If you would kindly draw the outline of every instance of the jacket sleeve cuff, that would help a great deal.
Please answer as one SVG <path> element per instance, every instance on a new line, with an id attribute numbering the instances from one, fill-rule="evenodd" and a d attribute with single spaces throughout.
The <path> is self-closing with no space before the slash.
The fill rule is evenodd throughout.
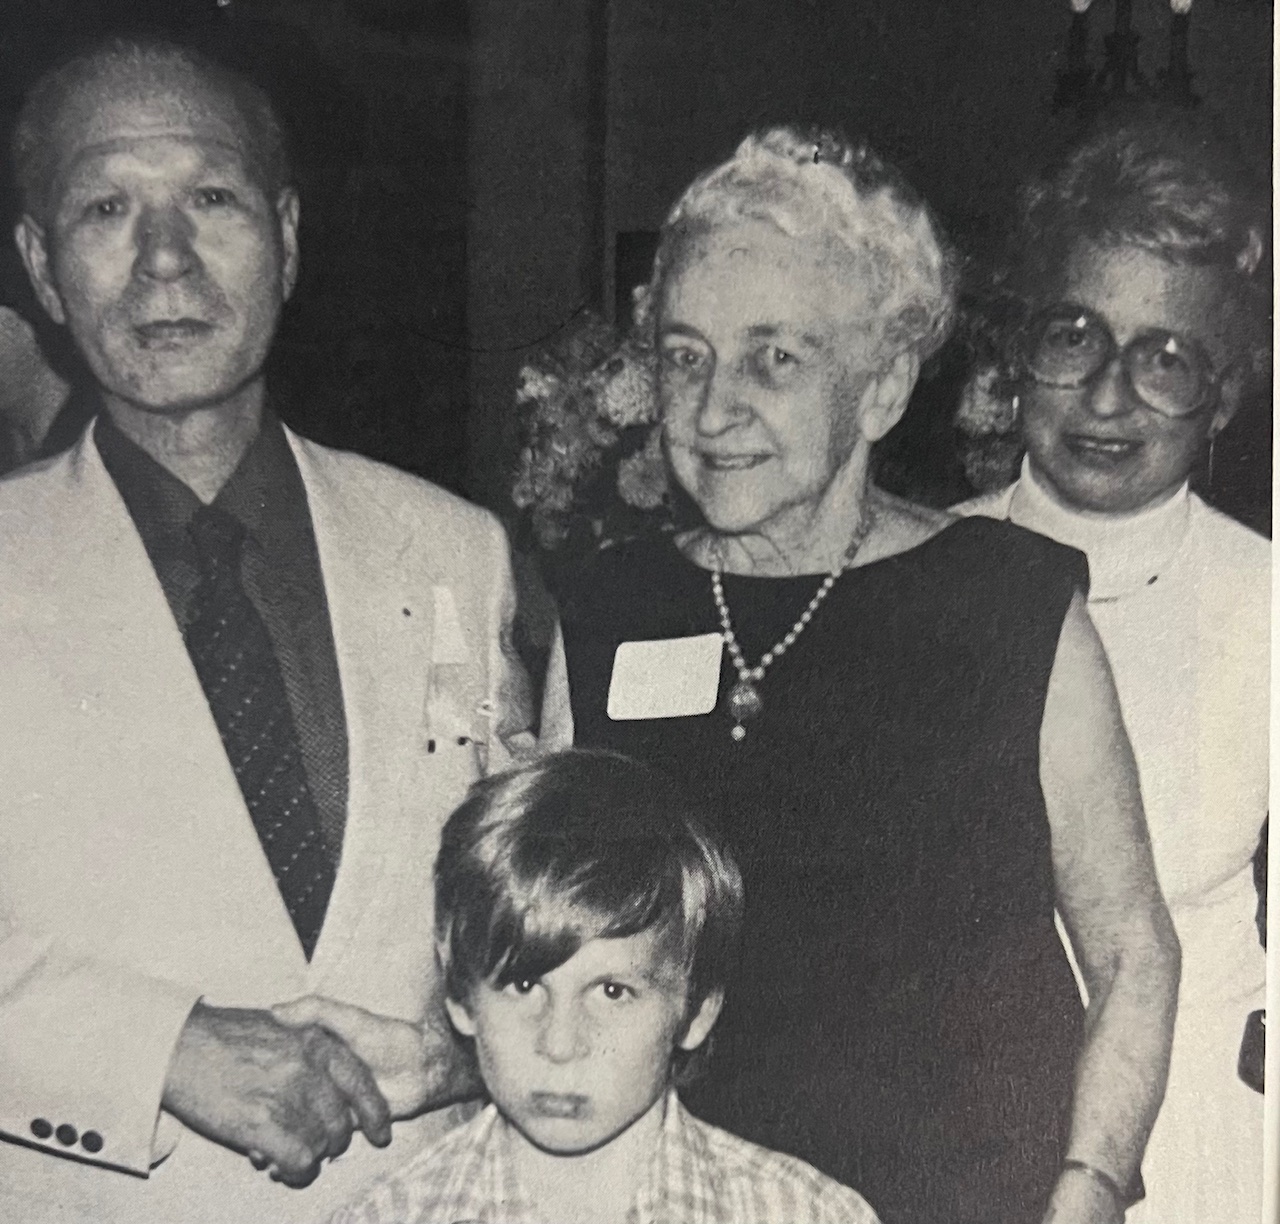
<path id="1" fill-rule="evenodd" d="M 157 1150 L 156 1137 L 165 1083 L 173 1049 L 199 993 L 189 988 L 78 956 L 61 954 L 48 943 L 13 937 L 0 941 L 0 1133 L 54 1153 L 144 1174 L 167 1152 Z"/>

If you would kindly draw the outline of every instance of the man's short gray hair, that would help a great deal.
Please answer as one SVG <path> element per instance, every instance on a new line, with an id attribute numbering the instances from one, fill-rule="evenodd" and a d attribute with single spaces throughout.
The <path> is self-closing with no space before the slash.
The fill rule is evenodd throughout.
<path id="1" fill-rule="evenodd" d="M 861 289 L 869 288 L 879 316 L 874 322 L 882 350 L 914 349 L 923 360 L 943 345 L 954 319 L 958 260 L 927 205 L 899 172 L 867 146 L 830 131 L 777 126 L 747 136 L 730 159 L 699 176 L 679 199 L 664 223 L 651 282 L 636 295 L 636 322 L 643 330 L 652 325 L 652 308 L 681 245 L 696 233 L 753 220 L 767 221 L 789 236 L 829 239 L 848 250 L 858 265 Z"/>
<path id="2" fill-rule="evenodd" d="M 129 80 L 160 73 L 183 74 L 201 82 L 232 105 L 240 119 L 246 143 L 245 152 L 255 178 L 272 197 L 294 181 L 283 125 L 268 95 L 245 78 L 190 47 L 162 38 L 115 37 L 91 45 L 46 72 L 27 94 L 16 121 L 11 144 L 14 175 L 22 209 L 40 223 L 48 220 L 59 149 L 56 127 L 68 103 L 78 91 L 114 77 Z"/>

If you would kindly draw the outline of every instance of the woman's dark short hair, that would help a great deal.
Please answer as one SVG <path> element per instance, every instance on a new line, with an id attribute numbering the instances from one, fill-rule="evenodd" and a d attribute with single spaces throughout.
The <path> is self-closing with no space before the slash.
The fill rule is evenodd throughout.
<path id="1" fill-rule="evenodd" d="M 1269 370 L 1271 280 L 1269 194 L 1229 139 L 1212 120 L 1198 113 L 1153 106 L 1111 114 L 1021 192 L 1014 231 L 992 280 L 979 290 L 975 316 L 980 330 L 1002 350 L 1026 314 L 1053 294 L 1067 257 L 1081 239 L 1105 246 L 1134 246 L 1175 264 L 1216 267 L 1224 272 L 1241 320 L 1237 333 L 1240 353 L 1256 376 Z"/>
<path id="2" fill-rule="evenodd" d="M 464 1002 L 475 985 L 491 980 L 499 986 L 551 972 L 591 939 L 629 936 L 653 929 L 668 933 L 689 977 L 689 1014 L 726 981 L 742 917 L 743 887 L 739 869 L 677 785 L 660 772 L 616 753 L 571 749 L 478 782 L 445 825 L 435 870 L 437 943 L 450 997 Z"/>
<path id="3" fill-rule="evenodd" d="M 101 80 L 160 72 L 185 74 L 205 85 L 232 104 L 239 116 L 245 141 L 245 155 L 258 182 L 272 197 L 294 180 L 284 128 L 268 95 L 247 79 L 193 48 L 159 36 L 113 36 L 72 54 L 42 75 L 26 96 L 15 123 L 11 143 L 13 170 L 21 208 L 40 223 L 48 219 L 58 150 L 57 127 L 64 108 L 77 91 Z"/>

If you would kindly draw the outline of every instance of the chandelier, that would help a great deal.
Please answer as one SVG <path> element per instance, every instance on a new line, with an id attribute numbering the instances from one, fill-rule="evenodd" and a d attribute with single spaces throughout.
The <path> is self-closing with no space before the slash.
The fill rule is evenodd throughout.
<path id="1" fill-rule="evenodd" d="M 1188 53 L 1189 15 L 1193 0 L 1171 0 L 1167 65 L 1152 81 L 1141 70 L 1138 57 L 1139 36 L 1132 24 L 1133 0 L 1114 0 L 1113 30 L 1103 38 L 1104 58 L 1097 68 L 1090 61 L 1090 14 L 1095 0 L 1069 0 L 1072 16 L 1068 31 L 1065 67 L 1059 74 L 1052 104 L 1055 110 L 1069 109 L 1089 113 L 1120 97 L 1131 96 L 1158 96 L 1172 105 L 1191 108 L 1201 101 L 1191 86 L 1192 76 Z"/>

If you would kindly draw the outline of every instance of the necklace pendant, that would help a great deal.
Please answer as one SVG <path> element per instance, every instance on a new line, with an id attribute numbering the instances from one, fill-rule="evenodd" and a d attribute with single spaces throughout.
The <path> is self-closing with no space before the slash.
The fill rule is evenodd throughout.
<path id="1" fill-rule="evenodd" d="M 729 714 L 736 724 L 740 725 L 758 717 L 763 712 L 763 702 L 757 689 L 753 683 L 744 679 L 740 679 L 729 692 L 727 705 Z"/>
<path id="2" fill-rule="evenodd" d="M 732 739 L 736 742 L 741 742 L 746 738 L 747 732 L 746 727 L 739 723 L 733 726 L 730 733 Z"/>

